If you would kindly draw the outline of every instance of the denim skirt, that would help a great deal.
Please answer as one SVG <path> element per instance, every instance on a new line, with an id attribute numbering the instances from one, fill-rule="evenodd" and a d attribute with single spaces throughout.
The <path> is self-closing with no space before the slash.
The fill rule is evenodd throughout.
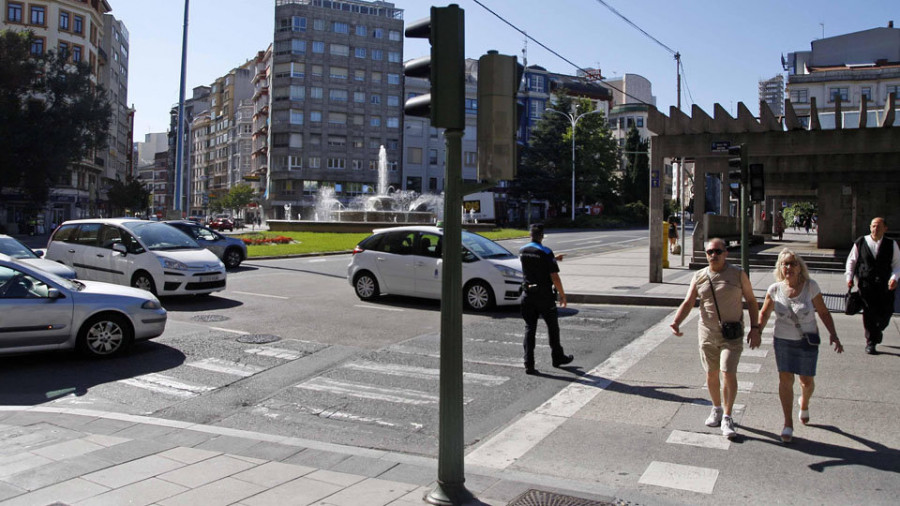
<path id="1" fill-rule="evenodd" d="M 779 372 L 787 372 L 804 376 L 815 376 L 816 370 L 819 346 L 809 345 L 805 339 L 797 340 L 789 340 L 774 337 L 774 346 L 777 368 Z"/>

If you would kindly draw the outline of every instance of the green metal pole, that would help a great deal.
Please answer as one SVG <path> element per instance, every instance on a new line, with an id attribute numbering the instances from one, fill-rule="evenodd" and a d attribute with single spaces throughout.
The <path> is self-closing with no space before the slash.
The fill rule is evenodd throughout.
<path id="1" fill-rule="evenodd" d="M 464 487 L 464 427 L 463 394 L 462 305 L 463 300 L 462 279 L 462 201 L 461 144 L 463 129 L 447 129 L 444 133 L 447 157 L 445 176 L 441 310 L 439 430 L 438 478 L 436 487 L 424 497 L 428 503 L 438 505 L 462 505 L 475 497 Z"/>

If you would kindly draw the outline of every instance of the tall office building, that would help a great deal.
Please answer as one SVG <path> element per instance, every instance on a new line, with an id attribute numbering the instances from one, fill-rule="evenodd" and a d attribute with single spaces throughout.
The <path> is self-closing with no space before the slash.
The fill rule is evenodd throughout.
<path id="1" fill-rule="evenodd" d="M 388 2 L 355 0 L 335 1 L 311 0 L 276 0 L 273 57 L 270 90 L 271 99 L 266 210 L 268 218 L 284 218 L 286 204 L 298 207 L 311 207 L 319 187 L 332 186 L 338 199 L 346 201 L 355 196 L 375 192 L 379 147 L 384 145 L 390 162 L 399 161 L 402 153 L 403 91 L 403 11 Z M 390 178 L 392 186 L 399 188 L 399 172 L 393 171 Z"/>
<path id="2" fill-rule="evenodd" d="M 775 116 L 783 116 L 784 112 L 784 101 L 785 95 L 784 76 L 780 74 L 768 79 L 759 81 L 759 98 L 760 102 L 765 102 L 769 107 Z M 762 116 L 762 110 L 759 115 Z"/>

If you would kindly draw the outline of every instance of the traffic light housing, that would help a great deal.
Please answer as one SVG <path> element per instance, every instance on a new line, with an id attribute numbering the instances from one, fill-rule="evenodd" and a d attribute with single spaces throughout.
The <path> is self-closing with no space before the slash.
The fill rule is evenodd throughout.
<path id="1" fill-rule="evenodd" d="M 737 181 L 743 184 L 747 184 L 747 174 L 748 170 L 747 159 L 747 155 L 744 143 L 737 146 L 729 146 L 728 151 L 729 157 L 728 161 L 729 171 L 728 176 L 730 181 Z"/>
<path id="2" fill-rule="evenodd" d="M 406 101 L 404 108 L 405 113 L 409 115 L 430 118 L 432 127 L 455 129 L 465 129 L 465 112 L 464 105 L 465 93 L 464 12 L 458 5 L 452 4 L 446 7 L 431 7 L 431 16 L 409 24 L 405 30 L 406 37 L 415 38 L 428 38 L 431 44 L 430 56 L 413 59 L 404 65 L 404 74 L 409 77 L 428 78 L 431 83 L 430 93 L 414 97 Z"/>
<path id="3" fill-rule="evenodd" d="M 764 168 L 763 164 L 749 164 L 749 185 L 750 201 L 765 201 L 764 180 Z"/>
<path id="4" fill-rule="evenodd" d="M 515 56 L 501 55 L 494 51 L 490 51 L 479 59 L 477 89 L 477 128 L 478 180 L 493 183 L 502 180 L 508 181 L 515 179 L 517 164 L 517 141 L 518 119 L 520 112 L 517 96 L 524 69 Z"/>

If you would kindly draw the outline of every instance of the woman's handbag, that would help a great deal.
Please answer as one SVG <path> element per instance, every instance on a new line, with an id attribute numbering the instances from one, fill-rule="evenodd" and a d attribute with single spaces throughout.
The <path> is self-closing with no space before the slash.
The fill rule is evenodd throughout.
<path id="1" fill-rule="evenodd" d="M 845 315 L 855 315 L 863 311 L 865 304 L 865 302 L 858 290 L 854 292 L 850 287 L 846 296 Z"/>

